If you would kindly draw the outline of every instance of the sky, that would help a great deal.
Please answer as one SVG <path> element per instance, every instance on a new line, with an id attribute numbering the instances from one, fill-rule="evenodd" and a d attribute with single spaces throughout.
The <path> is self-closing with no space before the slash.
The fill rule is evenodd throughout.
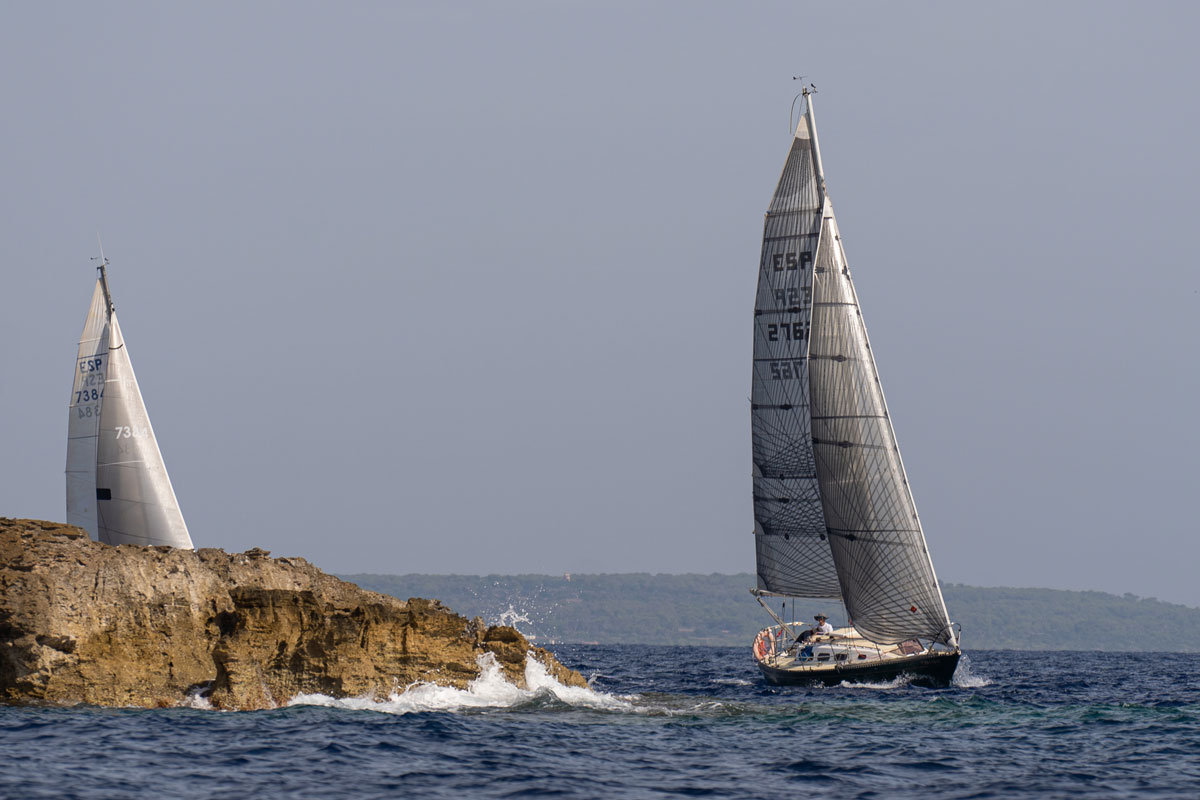
<path id="1" fill-rule="evenodd" d="M 795 74 L 814 83 L 825 174 L 937 574 L 944 582 L 1127 592 L 1200 607 L 1198 522 L 1200 277 L 1196 273 L 1198 5 L 1182 3 L 511 2 L 501 3 L 27 3 L 10 6 L 0 38 L 0 230 L 3 236 L 0 403 L 8 422 L 0 455 L 0 515 L 63 520 L 67 408 L 77 343 L 94 284 L 99 232 L 124 335 L 184 515 L 196 545 L 306 557 L 332 573 L 752 572 L 749 400 L 753 308 L 763 215 L 788 150 Z"/>

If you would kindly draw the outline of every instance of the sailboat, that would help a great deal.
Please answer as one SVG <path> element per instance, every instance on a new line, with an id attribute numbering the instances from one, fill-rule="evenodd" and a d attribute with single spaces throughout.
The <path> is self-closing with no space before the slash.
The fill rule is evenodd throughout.
<path id="1" fill-rule="evenodd" d="M 66 475 L 66 503 L 68 523 L 86 529 L 93 539 L 109 544 L 153 545 L 192 549 L 192 542 L 168 475 L 138 385 L 111 298 L 106 271 L 107 262 L 101 254 L 99 273 L 79 344 L 69 411 Z"/>
<path id="2" fill-rule="evenodd" d="M 776 623 L 760 631 L 753 642 L 754 657 L 767 682 L 778 685 L 892 680 L 905 673 L 919 683 L 946 685 L 960 660 L 958 635 L 946 609 L 905 472 L 825 182 L 810 91 L 805 90 L 803 113 L 765 220 L 755 311 L 751 409 L 757 586 L 752 591 Z M 832 631 L 812 631 L 775 613 L 763 597 L 818 598 L 841 601 L 847 613 L 847 624 Z"/>

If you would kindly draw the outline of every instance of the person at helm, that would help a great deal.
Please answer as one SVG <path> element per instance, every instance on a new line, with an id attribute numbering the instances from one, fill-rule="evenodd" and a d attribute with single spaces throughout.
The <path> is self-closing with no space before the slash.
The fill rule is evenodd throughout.
<path id="1" fill-rule="evenodd" d="M 817 614 L 814 618 L 816 624 L 811 628 L 801 633 L 799 640 L 801 642 L 806 642 L 815 636 L 830 635 L 833 631 L 832 625 L 828 623 L 826 616 L 822 614 Z"/>

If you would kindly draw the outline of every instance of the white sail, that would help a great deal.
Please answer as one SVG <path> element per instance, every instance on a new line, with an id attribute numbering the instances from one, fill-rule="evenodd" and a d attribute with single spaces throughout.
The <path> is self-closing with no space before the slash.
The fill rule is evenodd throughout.
<path id="1" fill-rule="evenodd" d="M 191 549 L 192 544 L 148 417 L 116 315 L 108 299 L 106 278 L 102 270 L 81 341 L 72 406 L 68 451 L 67 490 L 68 520 L 84 527 L 100 541 L 111 544 L 162 545 Z M 101 373 L 101 391 L 85 383 L 95 382 L 87 368 L 90 359 Z M 80 404 L 85 398 L 91 405 Z"/>
<path id="2" fill-rule="evenodd" d="M 841 586 L 843 601 L 858 632 L 877 643 L 893 643 L 916 637 L 953 645 L 954 637 L 906 477 L 831 205 L 827 202 L 815 272 L 813 326 L 810 354 L 810 375 L 813 442 L 829 539 Z"/>
<path id="3" fill-rule="evenodd" d="M 788 596 L 838 598 L 840 590 L 828 543 L 812 449 L 809 419 L 808 336 L 811 321 L 813 268 L 820 228 L 823 188 L 819 182 L 809 118 L 805 116 L 798 127 L 765 220 L 755 312 L 754 365 L 751 397 L 755 530 L 758 589 Z"/>
<path id="4" fill-rule="evenodd" d="M 102 402 L 108 363 L 108 306 L 102 282 L 98 279 L 80 340 L 69 411 L 66 481 L 67 523 L 87 530 L 95 538 L 98 531 L 96 480 L 96 463 Z"/>
<path id="5" fill-rule="evenodd" d="M 767 218 L 757 299 L 752 410 L 756 534 L 759 588 L 792 596 L 840 596 L 859 632 L 879 644 L 918 638 L 954 645 L 955 640 L 909 488 L 824 181 L 810 93 L 805 95 L 806 108 Z"/>

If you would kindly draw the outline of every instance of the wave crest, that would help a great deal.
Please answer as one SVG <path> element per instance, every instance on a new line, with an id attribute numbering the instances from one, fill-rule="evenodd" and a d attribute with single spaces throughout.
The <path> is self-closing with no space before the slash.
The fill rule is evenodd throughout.
<path id="1" fill-rule="evenodd" d="M 520 688 L 507 680 L 493 654 L 487 652 L 476 659 L 482 673 L 463 689 L 422 682 L 412 684 L 382 700 L 370 697 L 336 698 L 321 694 L 300 694 L 290 700 L 287 706 L 319 706 L 400 714 L 439 711 L 452 712 L 491 709 L 509 709 L 533 704 L 562 705 L 602 710 L 627 711 L 631 707 L 629 703 L 611 695 L 588 688 L 567 686 L 557 681 L 535 657 L 527 655 L 524 675 L 527 688 Z"/>

